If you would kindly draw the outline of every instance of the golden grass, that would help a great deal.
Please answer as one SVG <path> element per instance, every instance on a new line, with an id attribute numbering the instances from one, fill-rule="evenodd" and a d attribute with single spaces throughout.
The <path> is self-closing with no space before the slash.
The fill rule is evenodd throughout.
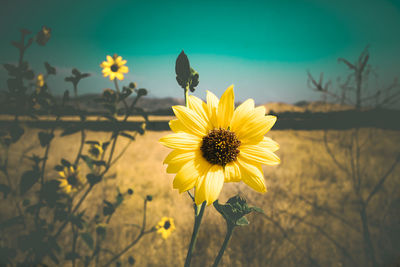
<path id="1" fill-rule="evenodd" d="M 267 215 L 253 214 L 248 215 L 250 226 L 237 228 L 221 262 L 221 266 L 309 266 L 314 260 L 321 266 L 351 266 L 353 261 L 361 265 L 365 264 L 361 224 L 357 209 L 357 201 L 348 178 L 333 164 L 322 142 L 323 131 L 271 131 L 268 135 L 278 142 L 282 148 L 277 153 L 283 162 L 277 167 L 263 166 L 268 189 L 266 194 L 256 193 L 243 184 L 225 184 L 219 200 L 222 204 L 230 197 L 238 193 L 246 197 L 249 203 L 262 208 Z M 169 150 L 158 143 L 158 139 L 169 132 L 148 132 L 143 136 L 139 136 L 109 173 L 116 174 L 116 178 L 104 180 L 89 196 L 81 208 L 88 215 L 101 214 L 103 199 L 114 201 L 117 186 L 124 193 L 129 187 L 135 190 L 133 196 L 128 196 L 111 220 L 107 236 L 106 247 L 116 252 L 125 247 L 138 233 L 137 229 L 128 224 L 141 222 L 143 199 L 148 194 L 153 195 L 153 201 L 148 204 L 148 227 L 155 225 L 162 216 L 174 217 L 177 230 L 166 241 L 155 233 L 146 236 L 121 259 L 124 264 L 130 254 L 136 259 L 136 266 L 182 266 L 185 258 L 193 224 L 193 214 L 192 203 L 187 194 L 181 194 L 171 188 L 174 175 L 167 174 L 162 163 Z M 370 228 L 378 260 L 382 262 L 394 256 L 399 248 L 399 236 L 390 236 L 399 229 L 399 214 L 395 212 L 400 207 L 399 198 L 400 193 L 399 166 L 388 179 L 384 187 L 371 202 L 367 211 L 370 219 Z M 394 131 L 374 130 L 375 134 L 362 158 L 368 178 L 365 182 L 365 188 L 372 188 L 381 175 L 391 164 L 400 148 L 400 134 Z M 191 266 L 211 266 L 225 235 L 225 223 L 212 206 L 206 209 Z M 28 161 L 20 155 L 43 154 L 45 149 L 39 147 L 36 130 L 27 130 L 21 141 L 15 145 L 10 153 L 11 175 L 18 178 L 28 167 Z M 78 150 L 80 133 L 60 138 L 58 131 L 51 147 L 46 176 L 54 179 L 57 175 L 53 168 L 63 158 L 73 161 Z M 88 132 L 88 140 L 106 141 L 111 133 L 97 132 Z M 121 151 L 129 140 L 120 137 L 115 154 Z M 336 144 L 332 143 L 335 154 L 344 162 L 345 156 Z M 368 129 L 364 129 L 362 134 L 366 139 Z M 70 238 L 66 236 L 62 239 L 68 244 Z M 84 243 L 80 249 L 88 251 Z M 4 215 L 6 209 L 4 205 L 1 210 Z M 342 219 L 351 225 L 346 225 Z"/>

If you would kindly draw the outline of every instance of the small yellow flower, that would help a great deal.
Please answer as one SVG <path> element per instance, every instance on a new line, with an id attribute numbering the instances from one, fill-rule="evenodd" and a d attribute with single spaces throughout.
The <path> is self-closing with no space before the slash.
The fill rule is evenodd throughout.
<path id="1" fill-rule="evenodd" d="M 64 167 L 64 170 L 59 172 L 60 177 L 58 180 L 60 183 L 60 187 L 63 192 L 67 194 L 73 193 L 77 191 L 83 184 L 83 179 L 80 177 L 78 168 L 74 166 L 70 166 L 68 167 Z"/>
<path id="2" fill-rule="evenodd" d="M 116 78 L 120 80 L 121 80 L 125 79 L 123 74 L 128 72 L 129 70 L 127 66 L 125 66 L 125 65 L 127 61 L 122 59 L 122 57 L 120 56 L 115 55 L 112 57 L 108 55 L 107 57 L 107 61 L 102 62 L 100 66 L 103 68 L 102 72 L 104 77 L 105 77 L 109 76 L 110 80 L 114 80 Z"/>
<path id="3" fill-rule="evenodd" d="M 51 29 L 45 26 L 42 26 L 42 29 L 37 33 L 36 37 L 36 41 L 39 45 L 44 46 L 49 40 L 51 36 Z"/>
<path id="4" fill-rule="evenodd" d="M 182 106 L 172 106 L 177 119 L 171 120 L 169 124 L 171 129 L 174 133 L 161 138 L 159 142 L 168 147 L 174 149 L 164 160 L 164 164 L 168 164 L 167 173 L 177 173 L 173 182 L 173 188 L 178 189 L 180 193 L 195 188 L 195 202 L 198 206 L 205 201 L 209 205 L 217 200 L 222 189 L 224 182 L 238 182 L 242 181 L 258 192 L 267 192 L 263 174 L 262 165 L 275 165 L 280 163 L 280 159 L 273 152 L 279 149 L 279 145 L 270 138 L 263 136 L 269 131 L 276 121 L 276 116 L 265 115 L 266 111 L 264 106 L 254 108 L 254 99 L 249 99 L 234 109 L 234 93 L 232 85 L 225 91 L 220 100 L 211 92 L 207 92 L 207 103 L 192 95 L 188 96 L 188 107 Z"/>
<path id="5" fill-rule="evenodd" d="M 37 88 L 38 86 L 37 93 L 39 93 L 40 92 L 40 88 L 44 86 L 44 78 L 43 74 L 39 74 L 37 77 L 37 83 L 36 81 Z M 39 92 L 38 91 L 39 88 Z"/>
<path id="6" fill-rule="evenodd" d="M 95 159 L 100 159 L 103 154 L 104 151 L 102 146 L 103 146 L 102 142 L 97 143 L 99 144 L 91 144 L 88 153 Z"/>
<path id="7" fill-rule="evenodd" d="M 166 239 L 170 236 L 171 232 L 175 230 L 175 226 L 173 218 L 165 217 L 163 217 L 156 227 L 158 229 L 157 232 L 157 233 L 161 234 L 164 239 Z"/>

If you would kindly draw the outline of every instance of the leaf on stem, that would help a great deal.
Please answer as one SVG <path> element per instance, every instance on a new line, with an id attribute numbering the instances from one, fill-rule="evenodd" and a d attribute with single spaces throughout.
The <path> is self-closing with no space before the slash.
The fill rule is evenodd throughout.
<path id="1" fill-rule="evenodd" d="M 22 175 L 20 183 L 20 195 L 22 195 L 26 193 L 34 184 L 38 182 L 40 175 L 40 174 L 38 171 L 34 170 L 31 170 L 24 172 Z"/>

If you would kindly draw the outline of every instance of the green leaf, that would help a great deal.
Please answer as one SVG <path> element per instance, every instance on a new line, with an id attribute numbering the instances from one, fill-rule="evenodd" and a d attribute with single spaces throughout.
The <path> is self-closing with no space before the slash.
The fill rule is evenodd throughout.
<path id="1" fill-rule="evenodd" d="M 94 165 L 93 161 L 89 156 L 85 155 L 81 155 L 81 157 L 85 162 L 90 169 L 93 169 L 93 165 Z"/>
<path id="2" fill-rule="evenodd" d="M 28 71 L 24 72 L 24 78 L 28 80 L 33 80 L 35 76 L 33 71 L 31 70 L 26 70 Z"/>
<path id="3" fill-rule="evenodd" d="M 254 211 L 264 214 L 264 212 L 261 208 L 254 206 L 249 208 L 251 211 Z"/>
<path id="4" fill-rule="evenodd" d="M 81 233 L 81 237 L 88 247 L 93 250 L 94 244 L 93 238 L 92 237 L 90 233 L 86 232 L 87 233 Z"/>
<path id="5" fill-rule="evenodd" d="M 101 181 L 102 177 L 98 175 L 96 175 L 92 173 L 89 174 L 88 173 L 86 177 L 90 185 L 93 186 Z"/>
<path id="6" fill-rule="evenodd" d="M 54 134 L 50 133 L 40 132 L 38 134 L 38 139 L 39 137 L 40 144 L 42 147 L 46 147 L 54 137 Z"/>
<path id="7" fill-rule="evenodd" d="M 186 81 L 187 82 L 190 76 L 191 72 L 189 60 L 187 56 L 184 52 L 183 49 L 182 51 L 179 55 L 176 60 L 175 71 L 177 76 L 177 80 L 179 78 L 180 80 L 184 82 Z"/>
<path id="8" fill-rule="evenodd" d="M 113 214 L 115 210 L 114 205 L 108 201 L 105 200 L 103 201 L 105 205 L 103 208 L 103 215 L 106 216 Z"/>
<path id="9" fill-rule="evenodd" d="M 123 195 L 119 192 L 119 191 L 118 189 L 118 194 L 117 194 L 115 206 L 119 206 L 121 203 L 122 205 L 122 203 L 124 199 Z"/>
<path id="10" fill-rule="evenodd" d="M 102 160 L 94 160 L 93 163 L 94 165 L 99 166 L 106 166 L 106 162 Z"/>
<path id="11" fill-rule="evenodd" d="M 59 263 L 58 259 L 51 250 L 50 252 L 49 250 L 48 255 L 53 262 L 58 265 Z"/>
<path id="12" fill-rule="evenodd" d="M 104 241 L 104 239 L 106 236 L 106 230 L 107 230 L 105 225 L 97 225 L 96 230 L 97 235 L 99 235 Z"/>
<path id="13" fill-rule="evenodd" d="M 239 226 L 244 226 L 249 224 L 249 222 L 246 217 L 242 216 L 244 217 L 242 217 L 236 221 L 236 225 Z"/>
<path id="14" fill-rule="evenodd" d="M 83 229 L 83 225 L 85 222 L 85 220 L 83 218 L 84 212 L 82 212 L 76 215 L 71 215 L 70 220 L 72 224 L 76 225 L 79 229 Z"/>
<path id="15" fill-rule="evenodd" d="M 97 141 L 87 141 L 84 143 L 94 145 L 99 145 L 99 142 Z"/>
<path id="16" fill-rule="evenodd" d="M 61 163 L 63 166 L 70 167 L 71 165 L 71 163 L 67 160 L 63 158 L 61 159 Z"/>
<path id="17" fill-rule="evenodd" d="M 110 143 L 108 140 L 106 143 L 105 141 L 102 145 L 103 150 L 105 151 Z"/>
<path id="18" fill-rule="evenodd" d="M 56 69 L 47 62 L 44 63 L 48 76 L 49 75 L 55 75 L 56 73 Z"/>
<path id="19" fill-rule="evenodd" d="M 24 172 L 22 175 L 20 183 L 20 195 L 22 195 L 24 194 L 39 180 L 40 174 L 38 171 L 32 170 L 31 170 Z"/>
<path id="20" fill-rule="evenodd" d="M 18 72 L 19 72 L 17 67 L 15 65 L 9 64 L 3 64 L 4 68 L 8 71 L 8 75 L 10 76 L 14 76 L 14 77 L 18 76 Z"/>
<path id="21" fill-rule="evenodd" d="M 56 165 L 54 169 L 59 172 L 64 170 L 64 167 L 60 165 Z"/>
<path id="22" fill-rule="evenodd" d="M 78 69 L 74 68 L 72 70 L 72 74 L 75 76 L 81 76 L 81 73 Z"/>
<path id="23" fill-rule="evenodd" d="M 24 129 L 20 126 L 18 124 L 14 124 L 9 128 L 11 139 L 13 143 L 17 142 L 22 136 L 24 133 Z"/>
<path id="24" fill-rule="evenodd" d="M 3 199 L 6 199 L 8 195 L 11 191 L 11 188 L 8 186 L 4 184 L 0 184 L 0 192 L 4 193 L 3 194 Z"/>
<path id="25" fill-rule="evenodd" d="M 80 131 L 81 129 L 82 131 L 82 125 L 74 125 L 70 126 L 65 129 L 64 130 L 61 134 L 61 136 L 65 136 L 73 134 Z"/>
<path id="26" fill-rule="evenodd" d="M 123 136 L 124 137 L 128 138 L 134 141 L 135 139 L 135 137 L 127 133 L 123 132 L 122 131 L 119 135 Z"/>
<path id="27" fill-rule="evenodd" d="M 62 193 L 58 190 L 59 188 L 59 184 L 60 182 L 54 179 L 53 180 L 47 181 L 43 186 L 42 190 L 40 191 L 40 195 L 42 199 L 46 202 L 49 207 L 53 207 L 56 203 L 62 196 Z"/>

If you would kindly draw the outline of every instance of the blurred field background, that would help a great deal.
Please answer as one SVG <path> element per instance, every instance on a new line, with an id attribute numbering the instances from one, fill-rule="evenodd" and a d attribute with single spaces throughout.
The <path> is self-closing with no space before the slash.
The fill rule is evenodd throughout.
<path id="1" fill-rule="evenodd" d="M 326 151 L 323 141 L 324 131 L 281 131 L 271 130 L 268 135 L 278 142 L 281 147 L 278 153 L 283 163 L 276 167 L 265 167 L 264 172 L 269 191 L 265 194 L 258 194 L 243 184 L 225 184 L 220 199 L 222 203 L 235 194 L 239 193 L 246 197 L 249 204 L 261 207 L 266 214 L 249 214 L 250 226 L 236 229 L 220 266 L 366 266 L 363 244 L 361 221 L 357 209 L 357 199 L 352 191 L 350 183 L 333 163 Z M 128 224 L 142 222 L 142 199 L 148 194 L 153 195 L 153 201 L 148 204 L 148 225 L 153 226 L 163 216 L 169 216 L 175 219 L 177 230 L 165 241 L 156 234 L 147 235 L 121 259 L 126 264 L 128 256 L 133 256 L 137 266 L 182 266 L 193 226 L 192 203 L 187 194 L 180 194 L 172 188 L 173 175 L 166 174 L 162 161 L 170 150 L 158 144 L 158 139 L 169 132 L 146 132 L 145 136 L 140 136 L 131 145 L 123 157 L 109 172 L 117 177 L 104 180 L 90 196 L 80 210 L 86 210 L 87 214 L 101 213 L 103 199 L 114 200 L 117 185 L 123 193 L 129 188 L 134 189 L 134 194 L 129 196 L 110 221 L 106 246 L 116 252 L 124 248 L 137 233 L 136 228 Z M 371 235 L 379 262 L 389 265 L 398 262 L 400 243 L 400 186 L 398 166 L 368 208 Z M 400 132 L 375 129 L 361 129 L 361 136 L 370 140 L 370 145 L 362 156 L 364 170 L 371 178 L 366 183 L 373 186 L 385 170 L 389 168 L 400 148 Z M 210 266 L 223 240 L 225 225 L 221 217 L 211 205 L 206 210 L 192 262 L 193 266 Z M 41 154 L 44 150 L 36 143 L 37 131 L 30 128 L 10 153 L 12 176 L 19 178 L 28 162 L 20 156 L 35 152 Z M 48 161 L 49 166 L 55 165 L 66 155 L 74 155 L 78 149 L 80 134 L 54 139 L 51 149 L 52 156 Z M 88 140 L 106 140 L 110 134 L 103 132 L 88 132 Z M 333 151 L 340 160 L 345 158 L 338 147 L 332 147 Z M 121 140 L 116 149 L 117 154 L 126 144 L 127 140 Z M 47 177 L 57 177 L 57 173 L 50 168 L 46 172 Z M 337 131 L 330 134 L 350 134 L 350 131 Z M 66 235 L 62 242 L 72 242 Z M 2 200 L 2 207 L 8 205 Z M 81 250 L 88 249 L 82 245 Z"/>
<path id="2" fill-rule="evenodd" d="M 236 228 L 219 266 L 291 267 L 300 266 L 374 266 L 400 266 L 400 108 L 400 72 L 400 2 L 391 0 L 337 1 L 298 0 L 294 1 L 117 1 L 53 1 L 5 0 L 0 11 L 0 177 L 0 252 L 0 262 L 43 262 L 50 266 L 83 266 L 82 257 L 92 255 L 90 266 L 103 266 L 114 254 L 124 249 L 139 233 L 138 225 L 142 223 L 144 199 L 151 195 L 153 200 L 147 202 L 147 230 L 156 225 L 164 215 L 173 218 L 177 228 L 166 241 L 157 232 L 146 235 L 117 262 L 112 262 L 112 266 L 137 266 L 183 266 L 193 227 L 194 216 L 191 197 L 172 189 L 173 175 L 167 174 L 163 161 L 170 150 L 158 143 L 159 138 L 169 133 L 168 120 L 174 118 L 171 105 L 182 105 L 185 90 L 201 98 L 210 90 L 218 96 L 230 85 L 234 83 L 236 105 L 252 97 L 258 105 L 264 105 L 268 114 L 278 115 L 277 124 L 267 135 L 279 143 L 280 166 L 263 166 L 268 192 L 260 195 L 242 183 L 225 184 L 219 199 L 222 204 L 237 193 L 244 196 L 249 204 L 260 207 L 265 214 L 253 213 L 247 215 L 251 225 Z M 205 211 L 191 266 L 211 266 L 223 241 L 226 229 L 224 220 L 211 205 Z M 48 181 L 60 178 L 54 167 L 63 159 L 78 163 L 82 177 L 90 174 L 99 180 L 84 179 L 87 187 L 71 198 L 61 195 L 60 211 L 53 207 L 55 200 L 41 199 L 47 194 L 62 195 L 58 182 L 50 193 L 44 189 Z M 105 152 L 109 157 L 90 170 L 85 159 L 89 148 L 85 141 L 117 141 L 114 158 L 110 148 Z M 125 63 L 122 79 L 110 81 L 104 74 L 106 56 L 122 57 Z M 104 213 L 106 200 L 114 208 L 119 191 L 125 199 L 112 216 Z M 176 69 L 177 56 L 187 53 L 189 60 Z M 32 155 L 47 156 L 43 161 L 32 167 Z M 96 229 L 106 229 L 106 238 L 102 244 Z M 85 225 L 80 228 L 77 213 L 84 212 Z M 142 122 L 148 114 L 147 130 L 143 136 Z M 93 246 L 101 243 L 102 249 L 99 257 Z M 125 151 L 115 165 L 110 161 Z M 89 192 L 81 207 L 79 200 Z"/>

